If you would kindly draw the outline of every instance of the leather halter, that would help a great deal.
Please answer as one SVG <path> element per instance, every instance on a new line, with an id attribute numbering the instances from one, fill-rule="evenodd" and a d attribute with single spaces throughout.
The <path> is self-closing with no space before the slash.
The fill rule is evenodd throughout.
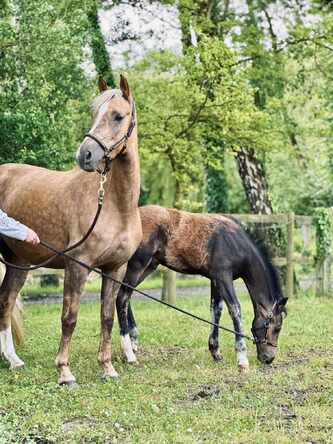
<path id="1" fill-rule="evenodd" d="M 123 144 L 122 150 L 118 154 L 118 155 L 122 153 L 127 147 L 127 142 L 131 135 L 136 124 L 136 118 L 135 103 L 132 99 L 131 121 L 127 131 L 125 135 L 119 140 L 115 143 L 108 147 L 100 140 L 96 136 L 89 133 L 85 134 L 84 138 L 85 137 L 89 138 L 95 141 L 104 152 L 105 167 L 104 174 L 110 169 L 110 165 L 112 161 L 111 155 L 112 151 L 122 144 Z"/>
<path id="2" fill-rule="evenodd" d="M 252 326 L 251 331 L 252 333 L 254 338 L 254 342 L 258 344 L 266 344 L 277 349 L 278 345 L 272 343 L 267 340 L 267 336 L 268 330 L 273 318 L 273 312 L 277 304 L 277 300 L 275 302 L 270 310 L 266 319 L 264 319 L 262 327 L 257 327 L 255 330 Z M 256 331 L 261 330 L 262 330 L 265 329 L 265 334 L 263 338 L 259 339 L 256 334 Z"/>

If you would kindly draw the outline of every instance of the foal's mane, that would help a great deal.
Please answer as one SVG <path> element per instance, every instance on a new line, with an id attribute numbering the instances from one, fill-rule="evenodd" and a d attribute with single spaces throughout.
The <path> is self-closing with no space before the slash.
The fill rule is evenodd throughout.
<path id="1" fill-rule="evenodd" d="M 275 301 L 282 297 L 282 293 L 281 282 L 279 274 L 277 269 L 272 261 L 272 256 L 267 246 L 262 239 L 252 240 L 264 263 L 269 275 L 273 294 Z"/>
<path id="2" fill-rule="evenodd" d="M 271 292 L 275 302 L 276 301 L 283 297 L 280 277 L 277 269 L 273 263 L 271 254 L 268 248 L 263 239 L 259 237 L 255 237 L 254 233 L 252 232 L 246 227 L 235 219 L 231 218 L 236 221 L 245 235 L 247 237 L 253 248 L 262 261 L 266 269 L 270 284 Z"/>

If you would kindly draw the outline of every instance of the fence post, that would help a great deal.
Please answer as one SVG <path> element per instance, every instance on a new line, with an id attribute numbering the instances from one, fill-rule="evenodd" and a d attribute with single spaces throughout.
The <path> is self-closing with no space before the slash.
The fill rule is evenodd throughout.
<path id="1" fill-rule="evenodd" d="M 288 298 L 293 297 L 294 291 L 294 263 L 293 259 L 294 245 L 294 234 L 295 216 L 293 212 L 288 214 L 287 237 L 287 259 L 286 282 L 286 294 Z"/>
<path id="2" fill-rule="evenodd" d="M 165 269 L 167 270 L 163 273 L 163 283 L 162 296 L 162 300 L 163 300 L 171 304 L 175 304 L 176 302 L 176 281 L 177 275 L 175 271 L 169 269 Z"/>

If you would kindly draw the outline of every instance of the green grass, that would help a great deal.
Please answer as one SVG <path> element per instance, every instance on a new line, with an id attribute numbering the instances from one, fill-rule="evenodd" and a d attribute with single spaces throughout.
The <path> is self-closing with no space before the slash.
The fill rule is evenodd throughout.
<path id="1" fill-rule="evenodd" d="M 32 285 L 27 284 L 22 291 L 23 296 L 27 295 L 42 294 L 57 294 L 62 293 L 64 287 L 50 286 L 42 287 L 39 285 Z M 195 276 L 196 277 L 177 278 L 177 285 L 179 288 L 200 286 L 207 285 L 211 285 L 208 279 L 199 276 Z M 137 288 L 144 289 L 156 289 L 162 287 L 162 278 L 159 276 L 152 276 L 144 280 Z M 97 293 L 100 291 L 101 283 L 101 279 L 96 279 L 91 282 L 87 283 L 85 290 L 86 292 Z"/>
<path id="2" fill-rule="evenodd" d="M 221 340 L 224 362 L 217 364 L 212 361 L 207 350 L 208 327 L 156 304 L 141 300 L 133 303 L 141 331 L 141 344 L 138 367 L 124 364 L 120 353 L 117 326 L 114 331 L 113 363 L 121 375 L 119 382 L 102 382 L 96 359 L 99 335 L 98 303 L 81 305 L 78 325 L 72 342 L 71 367 L 80 385 L 75 391 L 57 387 L 57 375 L 53 364 L 58 345 L 60 307 L 56 305 L 27 306 L 25 311 L 26 343 L 17 350 L 26 363 L 26 370 L 11 373 L 2 362 L 0 366 L 0 443 L 30 443 L 34 442 L 77 443 L 317 443 L 333 443 L 333 325 L 332 320 L 333 300 L 304 296 L 289 303 L 289 313 L 282 331 L 277 358 L 271 366 L 265 367 L 257 363 L 254 345 L 249 344 L 251 372 L 247 375 L 239 375 L 236 367 L 232 336 L 224 333 Z M 178 299 L 178 304 L 198 314 L 208 317 L 209 305 L 205 298 Z M 252 318 L 252 309 L 247 298 L 242 297 L 242 302 L 247 332 Z M 220 393 L 198 400 L 194 400 L 204 386 Z M 230 325 L 229 316 L 224 312 L 223 325 Z"/>

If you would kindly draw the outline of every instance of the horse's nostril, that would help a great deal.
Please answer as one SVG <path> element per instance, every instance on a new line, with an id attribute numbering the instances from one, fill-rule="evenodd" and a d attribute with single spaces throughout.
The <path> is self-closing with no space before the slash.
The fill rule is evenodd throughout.
<path id="1" fill-rule="evenodd" d="M 92 157 L 92 155 L 91 151 L 87 150 L 85 157 L 85 158 L 86 161 L 90 161 Z"/>

